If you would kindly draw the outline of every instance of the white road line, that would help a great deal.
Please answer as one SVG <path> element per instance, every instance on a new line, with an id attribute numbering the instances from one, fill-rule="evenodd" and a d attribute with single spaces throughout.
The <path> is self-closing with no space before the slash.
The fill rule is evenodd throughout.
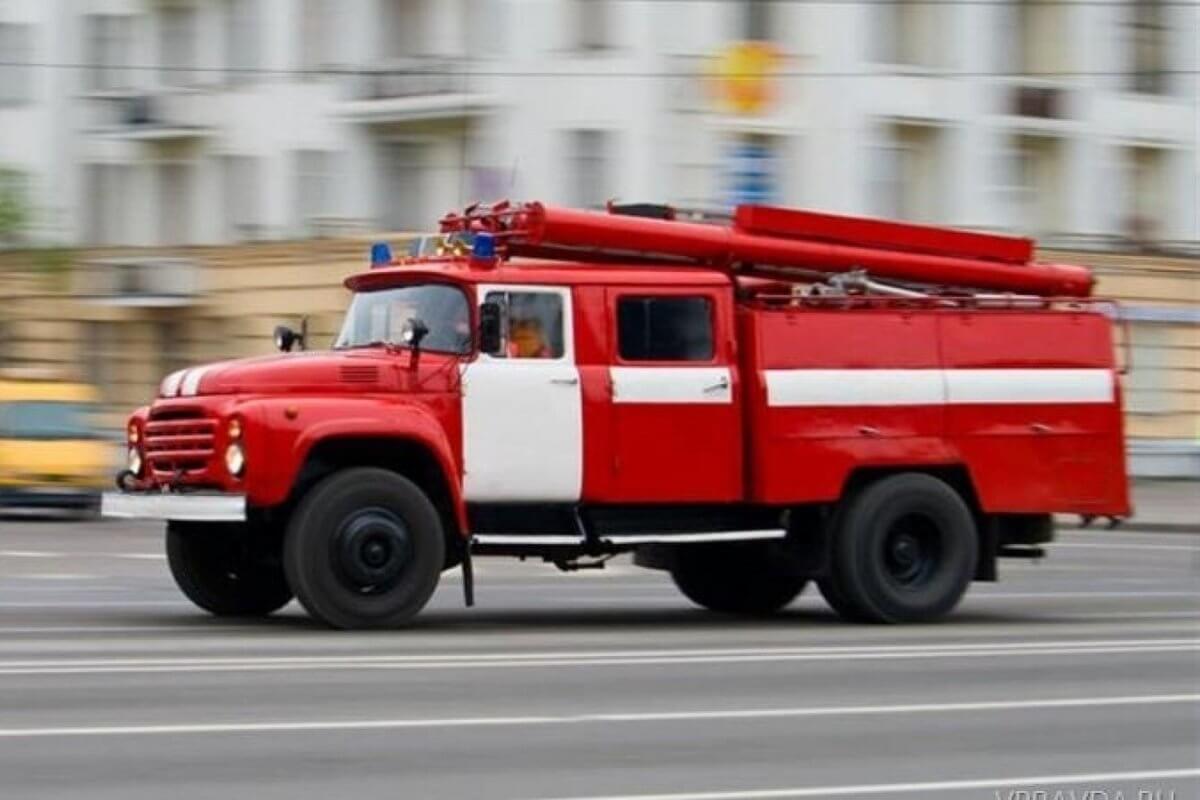
<path id="1" fill-rule="evenodd" d="M 904 783 L 845 785 L 723 791 L 704 791 L 660 794 L 631 794 L 562 798 L 555 800 L 774 800 L 785 798 L 831 797 L 853 795 L 886 794 L 904 794 L 985 789 L 1003 789 L 1029 787 L 1042 788 L 1049 785 L 1077 784 L 1091 786 L 1116 782 L 1159 781 L 1200 776 L 1200 767 L 1171 769 L 1020 776 Z"/>
<path id="2" fill-rule="evenodd" d="M 966 600 L 985 598 L 1008 599 L 1052 599 L 1056 598 L 1071 599 L 1130 598 L 1187 597 L 1200 599 L 1200 588 L 1192 591 L 1064 591 L 1026 592 L 982 591 L 974 591 L 967 594 Z"/>
<path id="3" fill-rule="evenodd" d="M 83 559 L 110 558 L 142 560 L 165 560 L 165 554 L 154 552 L 95 552 L 73 551 L 40 551 L 18 550 L 0 550 L 0 558 L 57 559 L 79 558 Z"/>
<path id="4" fill-rule="evenodd" d="M 1038 656 L 1135 655 L 1200 651 L 1200 639 L 1190 638 L 1134 640 L 1081 640 L 1073 642 L 1032 641 L 976 644 L 931 644 L 888 646 L 845 646 L 796 648 L 691 649 L 517 653 L 447 653 L 432 655 L 237 656 L 156 658 L 0 660 L 0 675 L 50 675 L 338 670 L 414 670 L 487 669 L 543 667 L 596 667 L 813 661 L 898 660 L 953 658 L 993 658 Z"/>
<path id="5" fill-rule="evenodd" d="M 1048 547 L 1052 549 L 1067 548 L 1096 549 L 1113 549 L 1143 551 L 1186 551 L 1200 554 L 1200 544 L 1194 545 L 1141 544 L 1135 543 L 1104 543 L 1059 541 L 1050 543 Z"/>
<path id="6" fill-rule="evenodd" d="M 0 728 L 0 738 L 237 733 L 257 733 L 500 726 L 515 726 L 666 722 L 714 720 L 745 720 L 810 717 L 832 717 L 979 712 L 1189 704 L 1200 703 L 1200 694 L 1170 694 L 1105 697 L 1087 697 L 890 705 L 801 707 L 787 708 L 644 712 L 605 712 L 559 715 L 533 715 L 504 717 L 416 718 L 357 720 L 197 723 L 95 726 L 67 726 L 32 728 Z"/>

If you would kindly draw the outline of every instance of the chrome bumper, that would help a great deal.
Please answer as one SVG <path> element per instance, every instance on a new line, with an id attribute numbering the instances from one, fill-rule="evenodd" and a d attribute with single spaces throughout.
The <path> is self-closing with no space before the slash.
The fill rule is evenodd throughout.
<path id="1" fill-rule="evenodd" d="M 153 493 L 105 492 L 101 498 L 101 516 L 106 518 L 147 519 L 204 522 L 239 522 L 246 520 L 246 500 L 244 495 L 208 493 Z"/>

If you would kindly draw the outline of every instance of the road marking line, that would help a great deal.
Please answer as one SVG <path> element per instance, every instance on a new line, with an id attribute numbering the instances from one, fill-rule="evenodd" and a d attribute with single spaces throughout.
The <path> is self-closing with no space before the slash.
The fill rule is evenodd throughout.
<path id="1" fill-rule="evenodd" d="M 893 794 L 1034 786 L 1039 788 L 1049 785 L 1075 784 L 1092 785 L 1115 782 L 1144 781 L 1157 781 L 1200 776 L 1200 767 L 1171 769 L 1004 777 L 905 783 L 847 785 L 723 791 L 705 791 L 658 794 L 631 794 L 562 798 L 555 800 L 769 800 L 779 798 L 827 797 L 869 794 Z"/>
<path id="2" fill-rule="evenodd" d="M 560 715 L 535 715 L 502 717 L 416 718 L 353 720 L 201 723 L 92 726 L 69 726 L 30 728 L 0 728 L 0 738 L 19 738 L 81 736 L 116 736 L 169 734 L 258 733 L 416 728 L 598 724 L 719 720 L 746 720 L 779 718 L 861 716 L 1110 707 L 1200 703 L 1200 694 L 1186 694 L 959 702 L 955 703 L 854 706 L 829 706 L 785 708 L 613 713 L 609 712 Z"/>
<path id="3" fill-rule="evenodd" d="M 154 552 L 96 552 L 74 551 L 38 551 L 16 550 L 0 550 L 0 557 L 42 559 L 57 559 L 80 558 L 86 559 L 103 558 L 112 558 L 146 560 L 165 560 L 165 554 Z"/>
<path id="4" fill-rule="evenodd" d="M 1065 548 L 1100 549 L 1115 549 L 1147 551 L 1185 551 L 1200 553 L 1200 545 L 1179 545 L 1157 544 L 1076 542 L 1057 541 L 1049 543 L 1048 547 L 1052 549 Z"/>
<path id="5" fill-rule="evenodd" d="M 75 659 L 0 661 L 0 675 L 53 675 L 294 670 L 361 670 L 484 669 L 579 666 L 594 667 L 772 662 L 1003 657 L 1117 654 L 1146 654 L 1200 651 L 1200 639 L 1101 640 L 1070 642 L 1027 642 L 972 644 L 733 649 L 713 650 L 658 650 L 559 652 L 524 654 L 455 653 L 413 656 L 389 655 L 351 656 L 289 656 L 117 659 Z"/>
<path id="6" fill-rule="evenodd" d="M 967 594 L 965 600 L 985 598 L 1014 599 L 1051 599 L 1055 598 L 1074 599 L 1121 598 L 1189 597 L 1194 598 L 1200 597 L 1198 591 L 1108 591 L 1083 591 L 1077 592 L 1065 591 L 1031 592 L 975 591 Z"/>

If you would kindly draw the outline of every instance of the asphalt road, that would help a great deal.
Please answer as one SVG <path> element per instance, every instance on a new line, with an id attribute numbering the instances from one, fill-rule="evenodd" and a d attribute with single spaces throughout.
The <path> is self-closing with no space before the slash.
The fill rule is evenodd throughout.
<path id="1" fill-rule="evenodd" d="M 938 625 L 896 628 L 843 625 L 811 591 L 777 620 L 750 622 L 723 618 L 690 607 L 664 575 L 619 564 L 604 572 L 562 575 L 542 564 L 481 560 L 477 609 L 463 609 L 458 575 L 450 573 L 417 628 L 387 633 L 338 633 L 316 628 L 295 605 L 260 625 L 208 619 L 180 598 L 167 574 L 157 526 L 0 520 L 0 797 L 183 798 L 681 798 L 885 797 L 908 798 L 1200 798 L 1200 529 L 1196 533 L 1064 532 L 1045 563 L 1002 562 L 1002 583 L 975 585 L 953 619 Z"/>

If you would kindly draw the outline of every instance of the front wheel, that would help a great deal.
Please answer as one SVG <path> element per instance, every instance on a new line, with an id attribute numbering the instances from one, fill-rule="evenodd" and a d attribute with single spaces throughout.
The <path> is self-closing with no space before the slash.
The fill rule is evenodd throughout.
<path id="1" fill-rule="evenodd" d="M 800 594 L 806 583 L 805 578 L 787 572 L 784 559 L 774 557 L 773 543 L 757 542 L 724 544 L 684 545 L 676 553 L 670 570 L 673 581 L 686 597 L 704 608 L 723 613 L 753 616 L 769 615 L 785 607 Z"/>
<path id="2" fill-rule="evenodd" d="M 376 468 L 351 468 L 335 473 L 310 490 L 291 519 L 284 544 L 284 566 L 289 582 L 301 603 L 312 616 L 330 626 L 345 629 L 396 627 L 406 624 L 426 605 L 436 587 L 445 557 L 443 528 L 436 508 L 417 485 L 396 473 Z"/>
<path id="3" fill-rule="evenodd" d="M 277 555 L 273 559 L 251 547 L 250 532 L 240 526 L 231 529 L 227 526 L 208 524 L 168 522 L 166 536 L 166 548 L 169 567 L 178 586 L 195 605 L 217 616 L 265 616 L 286 605 L 293 597 Z"/>

